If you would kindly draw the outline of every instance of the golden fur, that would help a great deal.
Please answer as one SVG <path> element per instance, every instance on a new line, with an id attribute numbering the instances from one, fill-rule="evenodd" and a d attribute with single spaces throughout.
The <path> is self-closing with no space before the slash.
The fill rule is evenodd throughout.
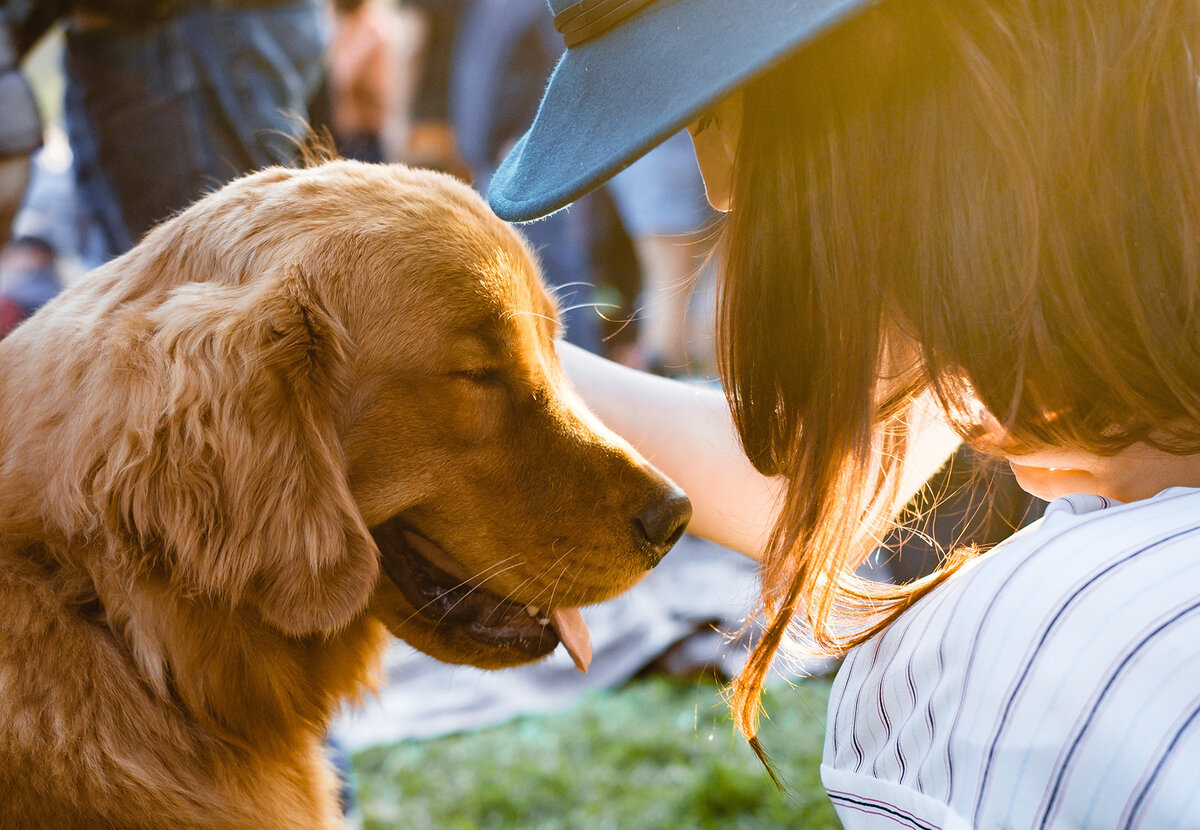
<path id="1" fill-rule="evenodd" d="M 522 605 L 569 607 L 601 601 L 634 584 L 678 536 L 677 528 L 649 542 L 634 517 L 656 505 L 686 522 L 686 502 L 627 446 L 592 419 L 566 388 L 552 348 L 557 318 L 522 239 L 489 213 L 472 191 L 448 177 L 400 168 L 336 162 L 301 171 L 271 169 L 240 179 L 154 230 L 133 251 L 92 273 L 0 343 L 0 821 L 4 827 L 332 827 L 340 822 L 321 738 L 340 704 L 369 690 L 388 630 L 440 659 L 498 668 L 544 653 L 472 635 L 469 626 L 425 615 L 380 569 L 403 574 L 413 539 L 437 545 L 478 585 Z"/>

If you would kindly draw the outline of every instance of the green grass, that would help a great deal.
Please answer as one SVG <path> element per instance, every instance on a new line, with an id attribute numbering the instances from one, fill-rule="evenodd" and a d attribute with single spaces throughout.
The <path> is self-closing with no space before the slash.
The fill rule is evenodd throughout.
<path id="1" fill-rule="evenodd" d="M 501 827 L 523 830 L 703 830 L 793 828 L 812 830 L 840 827 L 821 787 L 818 767 L 823 743 L 828 681 L 815 680 L 769 689 L 765 701 L 770 721 L 765 720 L 759 735 L 789 790 L 780 794 L 746 743 L 736 734 L 718 687 L 711 683 L 654 678 L 634 682 L 617 691 L 594 695 L 569 712 L 523 719 L 488 730 L 421 742 L 407 742 L 361 751 L 353 759 L 368 830 L 494 830 Z"/>

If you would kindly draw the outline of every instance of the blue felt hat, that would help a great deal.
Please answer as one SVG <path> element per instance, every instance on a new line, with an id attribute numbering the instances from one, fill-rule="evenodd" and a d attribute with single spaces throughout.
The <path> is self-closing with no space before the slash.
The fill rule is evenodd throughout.
<path id="1" fill-rule="evenodd" d="M 690 122 L 739 85 L 812 40 L 852 14 L 876 4 L 879 0 L 548 0 L 556 25 L 568 47 L 554 70 L 533 124 L 508 154 L 491 181 L 487 197 L 498 216 L 510 221 L 527 221 L 552 213 L 587 193 Z"/>

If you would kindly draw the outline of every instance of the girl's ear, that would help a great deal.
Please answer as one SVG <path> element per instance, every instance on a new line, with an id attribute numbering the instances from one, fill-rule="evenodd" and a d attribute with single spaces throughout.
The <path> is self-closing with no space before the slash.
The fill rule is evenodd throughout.
<path id="1" fill-rule="evenodd" d="M 350 493 L 335 413 L 345 397 L 347 333 L 321 304 L 298 268 L 244 285 L 193 282 L 173 290 L 149 315 L 147 333 L 139 344 L 128 418 L 119 446 L 110 453 L 103 494 L 112 528 L 144 568 L 162 562 L 184 590 L 218 601 L 256 607 L 265 622 L 289 636 L 336 630 L 364 610 L 377 579 L 378 551 Z"/>

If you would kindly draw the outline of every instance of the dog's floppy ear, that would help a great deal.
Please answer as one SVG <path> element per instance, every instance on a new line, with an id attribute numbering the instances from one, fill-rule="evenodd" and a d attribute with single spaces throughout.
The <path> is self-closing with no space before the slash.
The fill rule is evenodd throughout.
<path id="1" fill-rule="evenodd" d="M 377 577 L 378 552 L 350 493 L 335 415 L 346 384 L 346 331 L 320 304 L 299 268 L 239 286 L 202 282 L 177 287 L 145 317 L 146 332 L 136 340 L 129 413 L 121 444 L 110 453 L 105 493 L 107 514 L 118 535 L 147 557 L 140 567 L 163 566 L 186 590 L 218 601 L 257 607 L 266 623 L 292 636 L 336 630 L 365 608 Z"/>

